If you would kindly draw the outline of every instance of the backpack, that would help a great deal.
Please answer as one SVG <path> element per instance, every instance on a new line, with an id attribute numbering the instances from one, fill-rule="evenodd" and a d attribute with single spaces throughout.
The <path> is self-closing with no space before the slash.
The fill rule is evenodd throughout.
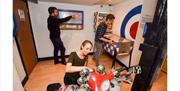
<path id="1" fill-rule="evenodd" d="M 58 91 L 61 86 L 61 84 L 59 83 L 52 83 L 54 84 L 49 84 L 47 87 L 47 91 Z"/>

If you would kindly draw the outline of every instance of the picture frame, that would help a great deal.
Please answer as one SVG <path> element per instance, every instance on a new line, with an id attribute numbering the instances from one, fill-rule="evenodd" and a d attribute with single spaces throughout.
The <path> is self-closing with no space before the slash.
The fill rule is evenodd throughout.
<path id="1" fill-rule="evenodd" d="M 59 17 L 60 18 L 64 18 L 68 16 L 73 16 L 73 19 L 71 19 L 68 21 L 60 25 L 60 29 L 63 30 L 82 30 L 84 26 L 84 12 L 79 10 L 68 10 L 58 9 Z"/>

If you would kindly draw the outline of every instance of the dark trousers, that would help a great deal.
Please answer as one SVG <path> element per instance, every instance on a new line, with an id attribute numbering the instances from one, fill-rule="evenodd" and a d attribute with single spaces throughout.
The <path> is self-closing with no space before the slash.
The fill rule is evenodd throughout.
<path id="1" fill-rule="evenodd" d="M 76 77 L 77 76 L 70 77 L 66 75 L 64 77 L 64 84 L 67 85 L 79 85 L 77 82 L 77 81 L 80 76 Z"/>
<path id="2" fill-rule="evenodd" d="M 64 62 L 65 62 L 65 48 L 61 39 L 59 38 L 54 38 L 50 40 L 52 41 L 54 48 L 54 62 L 60 61 L 58 59 L 58 53 L 60 49 L 61 52 L 61 61 Z"/>

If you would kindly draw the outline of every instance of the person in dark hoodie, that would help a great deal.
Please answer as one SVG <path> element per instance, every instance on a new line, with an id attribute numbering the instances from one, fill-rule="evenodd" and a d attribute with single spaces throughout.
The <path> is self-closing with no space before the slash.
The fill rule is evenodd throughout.
<path id="1" fill-rule="evenodd" d="M 56 7 L 50 7 L 48 8 L 49 16 L 47 20 L 48 25 L 48 29 L 50 33 L 50 40 L 51 40 L 54 47 L 54 64 L 56 64 L 61 63 L 65 65 L 66 64 L 65 61 L 65 48 L 60 36 L 61 32 L 59 27 L 60 25 L 61 24 L 68 21 L 73 17 L 71 16 L 70 16 L 63 18 L 58 18 L 58 11 Z M 59 61 L 58 56 L 59 49 L 61 52 L 61 61 Z"/>

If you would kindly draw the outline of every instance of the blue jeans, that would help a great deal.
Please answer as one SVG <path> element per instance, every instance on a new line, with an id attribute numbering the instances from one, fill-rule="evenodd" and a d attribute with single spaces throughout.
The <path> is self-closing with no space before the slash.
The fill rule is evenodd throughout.
<path id="1" fill-rule="evenodd" d="M 61 53 L 61 62 L 65 62 L 65 48 L 61 39 L 59 38 L 54 38 L 50 40 L 52 41 L 54 48 L 54 62 L 58 62 L 59 61 L 58 58 L 58 53 L 60 49 Z"/>

